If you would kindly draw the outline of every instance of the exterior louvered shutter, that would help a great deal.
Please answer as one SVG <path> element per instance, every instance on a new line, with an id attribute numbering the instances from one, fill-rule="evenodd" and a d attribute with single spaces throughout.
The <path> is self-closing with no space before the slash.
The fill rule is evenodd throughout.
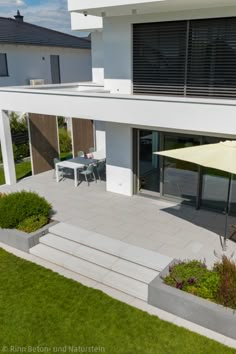
<path id="1" fill-rule="evenodd" d="M 188 58 L 187 79 L 187 95 L 192 96 L 203 96 L 232 98 L 236 98 L 236 18 L 222 18 L 218 19 L 198 20 L 190 21 L 189 30 Z"/>
<path id="2" fill-rule="evenodd" d="M 155 23 L 135 24 L 133 27 L 133 91 L 135 94 L 174 95 L 184 95 L 185 77 L 186 53 L 186 45 L 187 25 L 187 21 L 178 21 L 174 22 L 165 22 Z"/>

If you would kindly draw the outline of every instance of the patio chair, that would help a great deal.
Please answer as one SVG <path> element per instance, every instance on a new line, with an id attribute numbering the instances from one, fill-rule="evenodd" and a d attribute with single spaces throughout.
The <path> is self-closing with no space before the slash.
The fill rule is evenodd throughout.
<path id="1" fill-rule="evenodd" d="M 78 157 L 84 157 L 84 152 L 82 151 L 78 151 L 77 154 Z"/>
<path id="2" fill-rule="evenodd" d="M 57 177 L 56 176 L 56 164 L 61 161 L 59 158 L 54 158 L 53 161 L 54 165 L 53 178 Z M 62 172 L 62 176 L 63 174 L 63 169 L 59 167 L 59 172 Z"/>
<path id="3" fill-rule="evenodd" d="M 103 162 L 99 162 L 96 166 L 96 172 L 99 180 L 101 181 L 103 176 L 105 175 L 106 168 L 106 164 L 105 161 L 101 161 Z"/>
<path id="4" fill-rule="evenodd" d="M 90 147 L 89 149 L 89 153 L 93 153 L 95 150 L 95 148 L 94 147 Z"/>
<path id="5" fill-rule="evenodd" d="M 93 180 L 96 181 L 97 181 L 96 178 L 94 171 L 94 167 L 93 165 L 89 165 L 86 170 L 85 170 L 81 172 L 79 172 L 79 174 L 84 176 L 86 181 L 88 184 L 89 187 L 89 177 L 93 176 Z"/>

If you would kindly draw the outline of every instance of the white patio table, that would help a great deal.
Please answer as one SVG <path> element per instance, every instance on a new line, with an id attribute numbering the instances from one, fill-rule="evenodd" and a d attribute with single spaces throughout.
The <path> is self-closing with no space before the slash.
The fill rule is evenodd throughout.
<path id="1" fill-rule="evenodd" d="M 59 182 L 59 167 L 73 169 L 74 171 L 75 186 L 76 188 L 78 184 L 77 171 L 79 169 L 81 169 L 85 167 L 86 166 L 97 163 L 100 160 L 92 158 L 94 159 L 81 157 L 77 157 L 72 159 L 58 162 L 57 164 L 56 162 L 56 181 Z"/>
<path id="2" fill-rule="evenodd" d="M 57 163 L 56 164 L 56 181 L 59 182 L 59 167 L 72 169 L 74 170 L 74 174 L 75 186 L 76 188 L 78 184 L 77 171 L 77 170 L 83 168 L 84 166 L 85 165 L 74 161 L 67 160 L 65 161 L 61 161 Z"/>

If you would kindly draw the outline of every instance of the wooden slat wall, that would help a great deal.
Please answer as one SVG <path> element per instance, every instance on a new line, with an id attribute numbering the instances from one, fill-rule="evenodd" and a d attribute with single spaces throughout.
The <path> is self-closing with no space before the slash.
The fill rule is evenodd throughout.
<path id="1" fill-rule="evenodd" d="M 54 164 L 53 159 L 58 157 L 59 153 L 58 140 L 57 117 L 48 115 L 35 114 L 29 113 L 29 128 L 31 144 L 32 164 L 33 174 L 38 174 L 50 170 L 54 168 Z"/>
<path id="2" fill-rule="evenodd" d="M 73 155 L 76 156 L 78 151 L 83 151 L 86 153 L 88 153 L 90 147 L 94 147 L 94 131 L 93 122 L 94 121 L 85 119 L 77 118 L 72 118 L 72 124 L 73 144 Z"/>

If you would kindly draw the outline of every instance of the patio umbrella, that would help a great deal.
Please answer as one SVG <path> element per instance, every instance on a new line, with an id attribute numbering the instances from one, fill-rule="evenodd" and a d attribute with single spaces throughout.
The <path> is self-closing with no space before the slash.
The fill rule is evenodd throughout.
<path id="1" fill-rule="evenodd" d="M 227 196 L 226 213 L 226 217 L 224 239 L 224 249 L 226 246 L 228 217 L 229 213 L 230 204 L 230 200 L 232 185 L 232 176 L 236 174 L 236 141 L 226 141 L 218 143 L 202 145 L 171 150 L 164 151 L 160 152 L 153 152 L 156 154 L 172 158 L 186 161 L 206 167 L 216 169 L 227 172 L 230 174 L 228 191 Z"/>

